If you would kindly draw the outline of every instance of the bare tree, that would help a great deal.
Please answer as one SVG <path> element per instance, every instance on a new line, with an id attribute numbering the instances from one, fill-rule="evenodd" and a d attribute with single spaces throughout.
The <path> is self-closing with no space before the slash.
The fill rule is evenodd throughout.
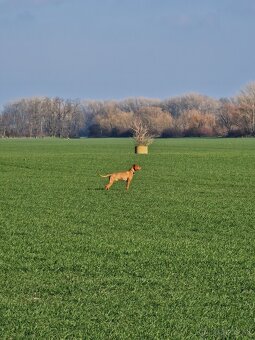
<path id="1" fill-rule="evenodd" d="M 249 134 L 254 136 L 255 134 L 255 82 L 250 82 L 252 83 L 247 84 L 237 97 L 237 101 L 239 105 L 240 113 L 241 118 L 242 116 L 243 127 Z"/>
<path id="2" fill-rule="evenodd" d="M 147 124 L 148 127 L 151 133 L 156 136 L 160 136 L 166 128 L 167 129 L 168 129 L 172 127 L 173 123 L 173 117 L 168 112 L 164 111 L 163 111 L 161 107 L 152 106 L 152 107 L 141 107 L 137 113 L 138 116 L 140 116 L 142 121 Z"/>
<path id="3" fill-rule="evenodd" d="M 136 98 L 130 98 L 123 100 L 116 104 L 118 105 L 118 106 L 122 111 L 129 112 L 137 113 L 142 107 L 148 107 L 157 106 L 160 104 L 160 100 L 156 99 L 152 99 L 140 97 Z"/>
<path id="4" fill-rule="evenodd" d="M 183 135 L 186 136 L 211 136 L 215 135 L 216 121 L 215 116 L 211 114 L 202 114 L 202 113 L 198 111 L 193 109 L 194 110 L 188 110 L 182 113 L 176 120 L 178 121 L 179 127 L 181 130 Z"/>
<path id="5" fill-rule="evenodd" d="M 149 126 L 146 121 L 143 120 L 140 116 L 136 116 L 133 121 L 131 127 L 131 128 L 133 132 L 133 137 L 135 141 L 136 145 L 141 145 L 146 146 L 152 143 L 153 141 L 154 136 L 151 132 Z"/>
<path id="6" fill-rule="evenodd" d="M 234 136 L 243 135 L 244 133 L 242 125 L 242 123 L 240 120 L 240 114 L 239 107 L 235 99 L 230 98 L 230 99 L 220 99 L 221 105 L 217 115 L 216 114 L 216 118 L 219 134 L 225 136 Z"/>
<path id="7" fill-rule="evenodd" d="M 175 117 L 177 117 L 182 113 L 186 111 L 195 110 L 205 114 L 206 113 L 211 113 L 216 114 L 217 111 L 219 106 L 219 102 L 216 100 L 207 96 L 202 95 L 195 93 L 189 93 L 191 94 L 186 94 L 182 96 L 174 97 L 163 101 L 163 109 L 169 112 Z"/>

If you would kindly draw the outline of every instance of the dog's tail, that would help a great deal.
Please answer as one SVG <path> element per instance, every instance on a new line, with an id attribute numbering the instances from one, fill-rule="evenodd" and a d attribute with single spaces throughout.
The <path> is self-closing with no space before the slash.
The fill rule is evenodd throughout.
<path id="1" fill-rule="evenodd" d="M 99 174 L 100 177 L 106 178 L 111 176 L 111 174 L 103 175 Z"/>

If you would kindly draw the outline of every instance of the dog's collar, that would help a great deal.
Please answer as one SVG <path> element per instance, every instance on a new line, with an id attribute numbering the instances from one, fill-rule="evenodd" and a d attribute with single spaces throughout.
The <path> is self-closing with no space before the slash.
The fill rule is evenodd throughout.
<path id="1" fill-rule="evenodd" d="M 134 174 L 136 170 L 133 168 L 131 168 L 132 173 Z"/>

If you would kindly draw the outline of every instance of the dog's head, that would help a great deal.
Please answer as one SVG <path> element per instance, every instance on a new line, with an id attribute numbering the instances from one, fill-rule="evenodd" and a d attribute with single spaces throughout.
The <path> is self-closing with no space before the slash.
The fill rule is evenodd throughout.
<path id="1" fill-rule="evenodd" d="M 141 168 L 139 165 L 135 164 L 132 166 L 132 168 L 134 171 L 138 171 L 142 169 Z"/>

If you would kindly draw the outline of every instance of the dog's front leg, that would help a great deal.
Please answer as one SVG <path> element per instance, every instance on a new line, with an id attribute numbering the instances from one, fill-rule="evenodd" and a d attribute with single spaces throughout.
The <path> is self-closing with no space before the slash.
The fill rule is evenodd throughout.
<path id="1" fill-rule="evenodd" d="M 131 179 L 127 179 L 126 184 L 126 190 L 128 190 L 131 182 Z"/>

